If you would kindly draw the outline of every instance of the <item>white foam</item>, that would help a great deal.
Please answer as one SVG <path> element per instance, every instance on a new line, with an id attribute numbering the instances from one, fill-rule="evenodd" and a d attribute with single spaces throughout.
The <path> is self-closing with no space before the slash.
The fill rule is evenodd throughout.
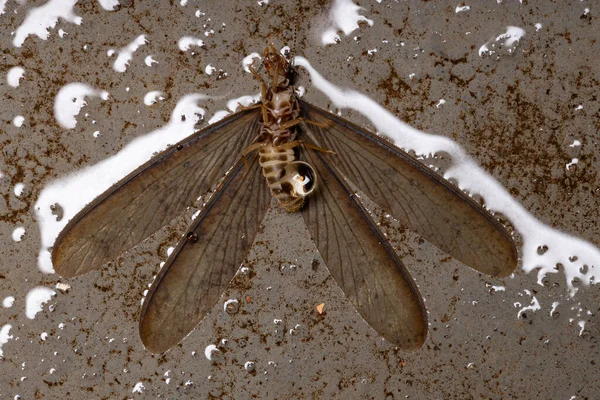
<path id="1" fill-rule="evenodd" d="M 518 312 L 517 314 L 517 318 L 521 318 L 524 312 L 529 311 L 535 312 L 536 311 L 541 309 L 541 306 L 539 302 L 535 296 L 532 296 L 532 299 L 530 305 L 522 307 Z M 521 304 L 519 303 L 515 303 L 516 308 L 521 306 Z M 531 292 L 527 290 L 524 291 L 531 296 Z"/>
<path id="2" fill-rule="evenodd" d="M 7 81 L 8 85 L 15 88 L 19 86 L 20 82 L 20 80 L 24 75 L 24 68 L 17 66 L 10 68 L 7 74 Z"/>
<path id="3" fill-rule="evenodd" d="M 140 35 L 126 46 L 118 50 L 118 54 L 113 64 L 113 69 L 118 72 L 125 72 L 130 61 L 132 60 L 133 54 L 136 51 L 143 45 L 147 43 L 145 35 Z M 114 53 L 114 49 L 111 49 L 112 53 L 108 53 L 109 57 Z"/>
<path id="4" fill-rule="evenodd" d="M 35 35 L 43 40 L 47 40 L 49 33 L 48 29 L 55 28 L 59 18 L 66 22 L 72 23 L 78 25 L 82 23 L 82 18 L 74 14 L 73 9 L 78 0 L 50 0 L 42 6 L 33 8 L 29 10 L 25 19 L 15 32 L 13 43 L 14 47 L 21 47 L 26 39 L 30 35 Z"/>
<path id="5" fill-rule="evenodd" d="M 568 171 L 570 171 L 571 167 L 577 164 L 578 164 L 579 160 L 578 158 L 573 158 L 570 162 L 565 165 L 565 169 Z"/>
<path id="6" fill-rule="evenodd" d="M 553 316 L 559 304 L 559 302 L 555 301 L 552 304 L 551 311 L 550 309 L 549 315 L 552 316 Z"/>
<path id="7" fill-rule="evenodd" d="M 227 102 L 227 107 L 230 111 L 235 112 L 239 106 L 247 107 L 258 102 L 260 99 L 260 93 L 253 95 L 245 95 L 232 99 Z"/>
<path id="8" fill-rule="evenodd" d="M 8 0 L 0 0 L 0 15 L 4 14 L 5 12 L 5 8 L 7 1 Z"/>
<path id="9" fill-rule="evenodd" d="M 146 94 L 143 101 L 145 105 L 149 106 L 155 104 L 160 100 L 164 100 L 165 99 L 165 95 L 163 92 L 159 91 L 151 91 Z"/>
<path id="10" fill-rule="evenodd" d="M 25 187 L 26 186 L 22 183 L 20 182 L 16 184 L 15 185 L 14 190 L 14 194 L 18 197 L 20 197 L 22 194 Z"/>
<path id="11" fill-rule="evenodd" d="M 583 320 L 581 320 L 577 323 L 580 328 L 579 335 L 580 336 L 582 336 L 584 331 L 585 325 L 585 321 Z"/>
<path id="12" fill-rule="evenodd" d="M 568 146 L 572 148 L 581 146 L 581 142 L 579 140 L 575 140 Z"/>
<path id="13" fill-rule="evenodd" d="M 8 296 L 4 298 L 2 302 L 2 306 L 5 308 L 11 308 L 14 303 L 15 298 L 12 296 Z"/>
<path id="14" fill-rule="evenodd" d="M 212 124 L 221 120 L 230 114 L 230 112 L 226 110 L 220 110 L 216 112 L 215 112 L 212 117 L 208 120 L 208 124 Z"/>
<path id="15" fill-rule="evenodd" d="M 25 119 L 23 116 L 19 115 L 15 117 L 12 122 L 15 127 L 21 127 L 23 124 Z"/>
<path id="16" fill-rule="evenodd" d="M 37 313 L 39 313 L 42 309 L 42 305 L 51 299 L 56 293 L 55 291 L 49 288 L 41 286 L 39 286 L 27 292 L 26 299 L 26 317 L 29 319 L 34 319 Z"/>
<path id="17" fill-rule="evenodd" d="M 180 38 L 178 42 L 178 46 L 181 51 L 187 51 L 193 46 L 203 47 L 205 45 L 203 40 L 189 36 L 185 36 L 181 38 Z"/>
<path id="18" fill-rule="evenodd" d="M 204 110 L 196 104 L 207 97 L 202 94 L 192 94 L 183 97 L 175 107 L 169 123 L 162 127 L 132 141 L 118 153 L 102 161 L 63 178 L 50 183 L 42 190 L 35 205 L 36 217 L 39 223 L 42 245 L 38 259 L 38 268 L 45 273 L 53 273 L 48 247 L 53 245 L 55 238 L 71 218 L 88 203 L 130 172 L 151 158 L 155 152 L 163 151 L 169 144 L 173 144 L 195 132 L 194 126 L 204 115 Z M 56 221 L 56 216 L 52 214 L 51 205 L 60 204 L 65 215 L 60 221 Z"/>
<path id="19" fill-rule="evenodd" d="M 142 382 L 137 382 L 132 391 L 132 393 L 143 393 L 145 387 Z"/>
<path id="20" fill-rule="evenodd" d="M 209 64 L 208 64 L 205 69 L 205 73 L 210 76 L 211 75 L 217 70 L 217 69 Z"/>
<path id="21" fill-rule="evenodd" d="M 54 105 L 54 115 L 56 120 L 63 128 L 70 129 L 74 129 L 77 123 L 75 117 L 86 103 L 85 101 L 85 97 L 99 97 L 104 100 L 108 99 L 109 93 L 105 91 L 95 89 L 83 83 L 71 83 L 62 87 L 56 95 Z"/>
<path id="22" fill-rule="evenodd" d="M 253 95 L 244 95 L 236 98 L 230 99 L 227 103 L 227 110 L 219 110 L 215 112 L 208 122 L 210 124 L 217 122 L 224 118 L 233 112 L 236 112 L 240 106 L 247 107 L 256 103 L 260 100 L 260 93 Z"/>
<path id="23" fill-rule="evenodd" d="M 540 31 L 543 26 L 541 23 L 537 23 L 533 26 L 535 26 L 536 32 Z"/>
<path id="24" fill-rule="evenodd" d="M 295 57 L 295 64 L 303 67 L 310 73 L 312 85 L 329 97 L 335 108 L 349 108 L 363 115 L 370 120 L 376 130 L 387 136 L 398 146 L 408 151 L 412 150 L 419 156 L 445 152 L 451 156 L 453 164 L 443 176 L 447 179 L 456 179 L 460 188 L 472 194 L 478 194 L 484 199 L 487 207 L 506 216 L 523 238 L 522 258 L 522 269 L 528 273 L 538 268 L 538 282 L 541 286 L 544 277 L 550 273 L 556 273 L 555 266 L 560 263 L 571 295 L 578 291 L 573 286 L 573 280 L 577 278 L 583 286 L 598 282 L 597 269 L 600 265 L 600 249 L 586 241 L 554 229 L 538 220 L 531 214 L 494 178 L 473 161 L 460 146 L 448 138 L 422 132 L 401 121 L 368 97 L 356 91 L 339 88 L 329 82 L 315 70 L 304 57 Z M 537 247 L 547 245 L 548 250 L 542 254 L 538 254 Z"/>
<path id="25" fill-rule="evenodd" d="M 151 66 L 156 63 L 157 65 L 158 63 L 157 61 L 153 59 L 153 55 L 148 55 L 144 60 L 145 64 L 150 67 Z"/>
<path id="26" fill-rule="evenodd" d="M 226 313 L 228 310 L 227 311 L 228 306 L 233 305 L 231 306 L 236 307 L 240 304 L 239 303 L 237 299 L 230 299 L 226 301 L 225 300 L 223 307 L 223 309 Z"/>
<path id="27" fill-rule="evenodd" d="M 112 11 L 119 5 L 119 1 L 117 0 L 98 0 L 102 8 L 107 11 Z"/>
<path id="28" fill-rule="evenodd" d="M 342 31 L 346 37 L 349 35 L 355 30 L 359 28 L 359 22 L 366 22 L 369 26 L 373 26 L 373 21 L 358 13 L 365 8 L 363 8 L 357 5 L 351 0 L 335 0 L 329 15 L 329 20 L 332 26 L 325 31 L 321 36 L 322 45 L 333 44 L 339 41 L 338 31 Z"/>
<path id="29" fill-rule="evenodd" d="M 16 242 L 20 242 L 22 240 L 25 233 L 25 231 L 24 227 L 18 227 L 14 229 L 11 236 L 12 236 L 12 240 Z"/>
<path id="30" fill-rule="evenodd" d="M 12 327 L 12 325 L 10 324 L 4 324 L 0 330 L 0 357 L 4 356 L 3 355 L 3 351 L 2 348 L 4 344 L 5 344 L 11 339 L 13 339 L 13 335 L 9 334 Z"/>
<path id="31" fill-rule="evenodd" d="M 520 39 L 525 36 L 525 30 L 519 27 L 513 26 L 506 26 L 506 32 L 497 36 L 495 39 L 490 40 L 480 47 L 478 52 L 479 56 L 485 56 L 493 54 L 495 51 L 489 48 L 495 48 L 495 42 L 503 41 L 502 44 L 506 49 L 508 53 L 512 53 L 515 49 Z"/>
<path id="32" fill-rule="evenodd" d="M 209 344 L 205 349 L 205 353 L 204 351 L 205 356 L 207 359 L 212 361 L 216 355 L 217 354 L 220 352 L 217 348 L 217 346 L 213 344 Z"/>
<path id="33" fill-rule="evenodd" d="M 255 59 L 261 60 L 261 56 L 258 53 L 254 52 L 244 58 L 242 62 L 243 67 L 246 72 L 250 73 L 250 71 L 249 66 L 253 65 Z"/>
<path id="34" fill-rule="evenodd" d="M 466 11 L 470 10 L 470 6 L 466 5 L 457 5 L 455 9 L 455 13 L 465 12 Z"/>
<path id="35" fill-rule="evenodd" d="M 284 56 L 284 57 L 288 57 L 291 53 L 291 49 L 288 45 L 284 46 L 280 49 L 280 54 Z"/>

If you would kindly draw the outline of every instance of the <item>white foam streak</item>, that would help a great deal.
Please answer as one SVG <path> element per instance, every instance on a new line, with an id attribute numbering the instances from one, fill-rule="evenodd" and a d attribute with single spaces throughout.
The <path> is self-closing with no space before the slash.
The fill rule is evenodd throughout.
<path id="1" fill-rule="evenodd" d="M 157 65 L 158 63 L 159 62 L 153 59 L 153 55 L 148 55 L 144 60 L 145 64 L 150 67 L 151 66 L 156 63 Z"/>
<path id="2" fill-rule="evenodd" d="M 21 47 L 26 39 L 29 35 L 35 35 L 43 40 L 47 40 L 49 33 L 48 29 L 55 28 L 59 18 L 67 22 L 80 25 L 82 21 L 82 18 L 74 14 L 73 9 L 78 0 L 51 0 L 41 6 L 33 8 L 29 11 L 23 23 L 17 29 L 13 41 L 14 47 Z"/>
<path id="3" fill-rule="evenodd" d="M 342 31 L 347 37 L 355 30 L 359 28 L 359 22 L 366 22 L 369 26 L 373 26 L 373 21 L 358 13 L 365 8 L 363 8 L 353 3 L 353 0 L 335 0 L 330 12 L 329 19 L 333 26 L 324 32 L 321 37 L 321 41 L 323 45 L 332 44 L 339 41 L 338 31 Z"/>
<path id="4" fill-rule="evenodd" d="M 212 124 L 221 120 L 230 114 L 230 112 L 226 110 L 220 110 L 216 112 L 215 112 L 211 118 L 209 119 L 208 124 Z"/>
<path id="5" fill-rule="evenodd" d="M 7 81 L 8 85 L 14 88 L 18 87 L 20 83 L 20 79 L 22 78 L 24 74 L 24 69 L 21 67 L 17 66 L 10 68 L 7 74 Z"/>
<path id="6" fill-rule="evenodd" d="M 255 59 L 261 60 L 261 56 L 258 53 L 254 52 L 244 58 L 242 62 L 243 67 L 246 72 L 250 73 L 250 71 L 249 66 L 253 65 Z"/>
<path id="7" fill-rule="evenodd" d="M 116 8 L 115 7 L 119 5 L 119 1 L 117 0 L 98 0 L 102 8 L 107 11 L 112 11 Z"/>
<path id="8" fill-rule="evenodd" d="M 57 121 L 63 128 L 70 129 L 74 129 L 77 123 L 75 116 L 78 115 L 82 107 L 86 104 L 85 97 L 99 97 L 104 100 L 108 99 L 108 92 L 95 89 L 83 83 L 71 83 L 62 87 L 56 95 L 54 105 L 54 115 Z"/>
<path id="9" fill-rule="evenodd" d="M 302 57 L 296 57 L 295 64 L 304 67 L 310 74 L 313 85 L 329 97 L 335 107 L 353 109 L 368 118 L 378 131 L 390 137 L 396 145 L 408 151 L 413 150 L 418 155 L 427 155 L 445 151 L 452 157 L 453 165 L 444 175 L 445 179 L 453 178 L 457 180 L 461 189 L 482 196 L 488 208 L 501 213 L 508 218 L 523 239 L 523 270 L 528 273 L 539 267 L 538 283 L 542 284 L 542 279 L 549 273 L 556 273 L 555 266 L 560 263 L 571 295 L 578 289 L 573 287 L 573 280 L 577 279 L 584 285 L 597 282 L 596 269 L 600 264 L 600 249 L 588 242 L 551 228 L 534 217 L 494 178 L 473 161 L 458 144 L 447 138 L 422 132 L 404 123 L 368 97 L 356 91 L 341 89 L 330 83 L 313 68 L 307 60 Z M 546 253 L 538 254 L 538 246 L 548 246 Z"/>
<path id="10" fill-rule="evenodd" d="M 36 314 L 42 310 L 42 305 L 51 299 L 56 293 L 54 290 L 41 286 L 39 286 L 29 291 L 26 297 L 26 317 L 29 319 L 34 319 Z"/>
<path id="11" fill-rule="evenodd" d="M 205 67 L 205 73 L 210 76 L 211 75 L 217 70 L 217 69 L 209 64 Z"/>
<path id="12" fill-rule="evenodd" d="M 42 246 L 38 259 L 38 268 L 45 273 L 53 273 L 48 247 L 53 245 L 55 238 L 71 218 L 88 203 L 136 168 L 151 158 L 155 152 L 164 150 L 168 144 L 173 144 L 195 132 L 194 125 L 203 117 L 205 112 L 197 103 L 206 98 L 204 94 L 190 94 L 182 98 L 175 107 L 169 123 L 162 127 L 132 141 L 118 153 L 94 165 L 51 183 L 42 190 L 35 205 L 36 217 L 40 226 Z M 60 204 L 64 212 L 64 217 L 60 221 L 56 221 L 56 217 L 52 213 L 51 206 L 56 203 Z"/>
<path id="13" fill-rule="evenodd" d="M 140 35 L 135 39 L 131 43 L 124 47 L 119 50 L 117 57 L 113 64 L 113 69 L 118 72 L 125 72 L 129 63 L 133 57 L 133 53 L 139 49 L 143 44 L 147 43 L 145 35 Z M 109 53 L 110 56 L 113 53 Z M 111 49 L 113 52 L 115 51 Z"/>
<path id="14" fill-rule="evenodd" d="M 151 91 L 146 94 L 143 101 L 145 105 L 149 106 L 155 104 L 160 100 L 164 100 L 165 99 L 165 95 L 163 92 L 159 91 Z"/>
<path id="15" fill-rule="evenodd" d="M 10 324 L 4 324 L 0 330 L 0 357 L 4 356 L 3 355 L 3 351 L 2 348 L 4 344 L 5 344 L 11 339 L 13 339 L 13 335 L 9 334 L 12 327 L 12 325 Z"/>
<path id="16" fill-rule="evenodd" d="M 204 47 L 204 43 L 203 40 L 189 36 L 185 36 L 181 38 L 180 38 L 178 42 L 178 46 L 181 51 L 186 51 L 190 49 L 192 46 Z"/>
<path id="17" fill-rule="evenodd" d="M 25 185 L 21 182 L 17 183 L 16 182 L 14 189 L 14 194 L 18 197 L 20 197 L 22 195 L 25 188 Z"/>
<path id="18" fill-rule="evenodd" d="M 260 93 L 254 95 L 246 95 L 231 99 L 227 103 L 227 110 L 219 110 L 215 112 L 208 122 L 210 124 L 217 122 L 224 118 L 233 112 L 237 111 L 240 105 L 246 107 L 256 103 L 260 100 Z"/>
<path id="19" fill-rule="evenodd" d="M 18 242 L 19 242 L 22 240 L 25 233 L 25 231 L 24 227 L 18 227 L 14 229 L 11 235 L 13 241 Z"/>
<path id="20" fill-rule="evenodd" d="M 145 387 L 142 382 L 137 382 L 132 390 L 132 393 L 143 393 Z"/>
<path id="21" fill-rule="evenodd" d="M 531 302 L 529 306 L 525 306 L 523 307 L 518 311 L 517 318 L 521 318 L 521 317 L 526 311 L 530 311 L 534 312 L 540 310 L 541 306 L 539 302 L 535 296 L 532 296 L 532 298 Z M 520 303 L 515 303 L 518 304 Z"/>
<path id="22" fill-rule="evenodd" d="M 205 353 L 204 351 L 205 356 L 207 359 L 212 361 L 219 352 L 216 345 L 213 344 L 209 344 L 205 349 Z"/>
<path id="23" fill-rule="evenodd" d="M 501 34 L 494 39 L 490 40 L 480 47 L 478 52 L 479 56 L 484 56 L 493 54 L 495 50 L 491 50 L 490 47 L 495 48 L 495 44 L 492 42 L 498 42 L 503 41 L 502 45 L 506 48 L 507 52 L 510 54 L 515 50 L 516 46 L 521 38 L 525 36 L 526 33 L 524 29 L 514 26 L 507 26 L 505 33 Z"/>
<path id="24" fill-rule="evenodd" d="M 246 95 L 242 96 L 232 99 L 227 102 L 227 107 L 230 111 L 235 112 L 239 106 L 247 107 L 258 102 L 260 99 L 260 93 L 253 95 Z"/>
<path id="25" fill-rule="evenodd" d="M 11 308 L 14 303 L 15 298 L 12 296 L 8 296 L 4 298 L 2 302 L 2 306 L 5 308 Z"/>

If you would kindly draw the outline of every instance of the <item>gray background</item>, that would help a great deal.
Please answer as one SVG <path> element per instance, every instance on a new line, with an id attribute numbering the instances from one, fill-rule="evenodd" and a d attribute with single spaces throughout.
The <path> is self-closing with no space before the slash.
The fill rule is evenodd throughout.
<path id="1" fill-rule="evenodd" d="M 8 3 L 1 18 L 2 76 L 15 64 L 25 67 L 25 77 L 17 91 L 0 81 L 0 169 L 6 176 L 0 180 L 0 297 L 15 296 L 14 306 L 0 309 L 0 324 L 11 323 L 13 339 L 3 346 L 4 357 L 0 362 L 0 397 L 5 398 L 125 398 L 136 397 L 199 398 L 358 398 L 393 399 L 538 398 L 543 399 L 598 398 L 598 287 L 583 288 L 574 299 L 568 298 L 563 274 L 549 276 L 544 287 L 536 284 L 536 275 L 517 270 L 514 279 L 495 280 L 475 272 L 393 224 L 388 231 L 425 298 L 431 326 L 424 347 L 413 353 L 402 352 L 385 343 L 354 311 L 321 262 L 312 267 L 319 256 L 300 217 L 272 209 L 247 259 L 254 276 L 237 278 L 224 298 L 253 299 L 232 316 L 222 311 L 222 300 L 182 344 L 160 357 L 146 352 L 138 338 L 137 325 L 141 295 L 180 233 L 177 226 L 168 227 L 101 270 L 70 281 L 40 273 L 35 264 L 41 238 L 32 207 L 45 184 L 112 155 L 133 139 L 165 124 L 177 100 L 192 91 L 227 98 L 256 93 L 258 83 L 241 69 L 241 59 L 252 51 L 261 52 L 271 33 L 278 44 L 288 44 L 335 84 L 363 92 L 418 129 L 453 138 L 531 212 L 550 225 L 600 245 L 599 210 L 600 188 L 598 79 L 599 27 L 596 5 L 588 1 L 469 1 L 470 11 L 456 15 L 454 2 L 399 1 L 361 2 L 364 15 L 374 21 L 333 46 L 321 47 L 316 33 L 331 6 L 326 2 L 272 2 L 267 6 L 250 1 L 212 1 L 197 3 L 190 0 L 186 6 L 171 2 L 131 1 L 110 13 L 93 1 L 83 1 L 74 8 L 84 24 L 57 23 L 70 34 L 62 40 L 53 29 L 47 42 L 30 36 L 21 49 L 13 47 L 11 33 L 21 24 L 28 9 L 44 2 Z M 111 92 L 111 100 L 90 99 L 80 113 L 76 129 L 66 130 L 57 125 L 51 108 L 58 89 L 69 82 L 82 82 Z M 58 282 L 68 282 L 73 288 L 52 298 L 33 321 L 24 317 L 25 293 L 37 285 L 52 287 Z M 482 58 L 476 53 L 482 44 L 505 31 L 507 24 L 522 27 L 528 32 L 512 55 L 501 48 L 493 57 Z M 136 52 L 125 74 L 113 71 L 106 50 L 125 46 L 142 33 L 150 41 Z M 202 38 L 207 17 L 215 33 L 196 54 L 178 51 L 177 40 L 185 34 Z M 524 289 L 532 290 L 544 308 L 518 319 L 513 302 L 530 303 Z M 300 81 L 307 87 L 306 100 L 328 108 L 327 98 L 312 88 L 307 74 L 300 70 Z M 150 108 L 141 103 L 145 92 L 162 89 L 170 98 Z M 568 319 L 575 317 L 578 304 L 590 311 L 583 335 Z M 206 345 L 229 339 L 214 363 L 203 356 Z M 203 73 L 208 63 L 229 73 L 225 80 Z M 217 99 L 203 104 L 209 117 L 225 103 Z M 15 226 L 24 226 L 27 234 L 20 243 L 10 237 Z M 27 190 L 19 199 L 12 191 L 17 182 L 24 182 Z M 160 63 L 148 69 L 142 59 L 152 53 Z M 574 157 L 581 159 L 575 171 L 567 172 L 565 166 Z M 26 117 L 20 129 L 10 123 L 18 113 Z M 559 300 L 558 314 L 551 318 L 548 307 Z M 367 122 L 350 112 L 343 115 L 359 124 Z M 244 370 L 246 360 L 257 363 L 254 373 Z M 324 302 L 326 313 L 318 316 L 313 306 Z M 138 381 L 146 387 L 142 394 L 131 392 Z M 506 285 L 506 291 L 491 291 L 491 285 Z M 577 149 L 568 146 L 576 138 L 584 144 Z M 103 135 L 95 140 L 90 133 L 99 128 Z M 82 115 L 92 111 L 96 124 Z M 379 52 L 369 57 L 367 50 L 376 47 Z M 448 102 L 436 109 L 440 97 Z M 195 18 L 197 8 L 207 15 Z M 535 22 L 544 26 L 536 33 Z"/>

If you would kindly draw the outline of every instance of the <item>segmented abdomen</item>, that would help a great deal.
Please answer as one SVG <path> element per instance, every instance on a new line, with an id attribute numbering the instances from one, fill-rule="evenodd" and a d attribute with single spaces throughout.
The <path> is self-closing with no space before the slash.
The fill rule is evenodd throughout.
<path id="1" fill-rule="evenodd" d="M 297 211 L 302 207 L 304 200 L 302 197 L 292 196 L 289 191 L 282 187 L 281 178 L 284 173 L 284 169 L 287 164 L 295 160 L 294 149 L 284 149 L 271 145 L 263 146 L 259 151 L 259 162 L 262 169 L 272 195 L 276 198 L 280 206 L 289 212 L 293 212 Z"/>

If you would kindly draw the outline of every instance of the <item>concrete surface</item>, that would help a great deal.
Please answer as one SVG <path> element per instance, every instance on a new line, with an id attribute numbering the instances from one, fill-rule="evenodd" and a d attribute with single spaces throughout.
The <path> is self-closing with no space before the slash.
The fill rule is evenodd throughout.
<path id="1" fill-rule="evenodd" d="M 272 210 L 247 260 L 253 274 L 239 277 L 223 298 L 252 298 L 234 315 L 223 312 L 221 301 L 183 343 L 162 356 L 151 355 L 143 347 L 136 332 L 141 296 L 178 236 L 176 227 L 166 228 L 102 270 L 71 280 L 41 273 L 36 266 L 40 238 L 33 208 L 38 195 L 47 183 L 111 156 L 133 139 L 167 123 L 176 101 L 192 91 L 221 97 L 203 103 L 208 118 L 230 98 L 257 92 L 258 85 L 240 66 L 243 56 L 263 50 L 269 34 L 305 57 L 333 83 L 365 93 L 416 128 L 455 139 L 527 209 L 547 224 L 600 245 L 599 62 L 598 6 L 589 1 L 468 1 L 471 10 L 455 13 L 458 2 L 412 1 L 361 2 L 362 14 L 372 20 L 334 45 L 321 47 L 317 35 L 331 5 L 325 2 L 287 2 L 272 0 L 269 5 L 246 1 L 162 2 L 125 1 L 114 11 L 105 11 L 98 2 L 88 0 L 74 6 L 75 14 L 83 17 L 81 26 L 61 20 L 46 41 L 30 35 L 19 49 L 12 45 L 12 34 L 23 21 L 28 10 L 45 2 L 9 3 L 0 17 L 3 77 L 15 64 L 23 67 L 26 75 L 17 89 L 0 82 L 0 155 L 0 297 L 15 296 L 13 307 L 0 308 L 0 325 L 13 325 L 0 362 L 0 398 L 208 398 L 475 399 L 598 399 L 598 317 L 600 298 L 597 286 L 584 287 L 572 298 L 568 296 L 563 274 L 553 274 L 538 286 L 536 273 L 525 274 L 519 267 L 513 279 L 495 280 L 469 269 L 432 246 L 392 226 L 388 232 L 420 288 L 429 312 L 429 335 L 423 347 L 414 353 L 402 353 L 381 340 L 351 307 L 324 267 L 300 217 Z M 69 82 L 82 82 L 110 92 L 110 100 L 89 99 L 72 131 L 60 127 L 53 116 L 53 102 L 58 89 Z M 513 24 L 527 31 L 512 54 L 501 48 L 489 57 L 479 57 L 478 48 Z M 25 295 L 36 286 L 54 287 L 59 281 L 72 286 L 67 292 L 59 291 L 32 320 L 25 317 Z M 134 54 L 126 73 L 115 72 L 106 50 L 125 46 L 142 33 L 149 41 Z M 186 34 L 204 39 L 206 48 L 181 52 L 176 41 Z M 307 89 L 305 99 L 327 108 L 328 100 L 311 87 L 309 78 L 300 71 L 300 80 Z M 164 90 L 169 98 L 150 108 L 141 101 L 150 90 Z M 543 308 L 517 317 L 519 309 L 531 303 L 534 295 Z M 214 362 L 203 355 L 208 344 L 216 344 L 222 351 Z M 203 72 L 208 63 L 228 73 L 224 79 Z M 10 237 L 17 225 L 26 228 L 22 242 L 14 242 Z M 151 53 L 159 63 L 148 68 L 143 59 Z M 26 117 L 21 128 L 11 123 L 16 114 Z M 13 186 L 21 181 L 25 192 L 16 197 Z M 573 157 L 580 159 L 575 169 L 564 168 Z M 325 314 L 319 315 L 313 307 L 325 302 Z M 355 113 L 345 113 L 346 118 L 364 123 Z M 243 368 L 247 361 L 254 362 L 254 370 Z M 59 27 L 69 34 L 62 38 L 56 33 Z M 448 102 L 442 107 L 435 107 L 441 97 Z M 560 303 L 551 317 L 552 302 Z M 583 145 L 568 147 L 576 139 Z M 585 319 L 585 330 L 576 324 Z"/>

